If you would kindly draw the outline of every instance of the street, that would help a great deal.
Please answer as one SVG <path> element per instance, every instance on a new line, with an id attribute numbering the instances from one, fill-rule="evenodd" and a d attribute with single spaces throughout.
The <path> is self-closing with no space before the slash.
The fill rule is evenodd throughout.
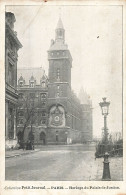
<path id="1" fill-rule="evenodd" d="M 46 147 L 46 146 L 39 151 L 28 155 L 18 156 L 20 157 L 10 158 L 6 159 L 6 171 L 5 178 L 6 180 L 25 181 L 75 181 L 73 180 L 80 181 L 86 181 L 101 180 L 103 167 L 103 159 L 95 159 L 94 153 L 95 153 L 94 147 L 90 146 L 86 147 L 82 146 L 70 146 L 72 147 L 62 146 L 63 147 L 56 145 L 58 146 Z M 118 166 L 121 166 L 122 160 L 118 160 L 119 164 L 115 164 L 112 162 L 110 163 L 114 165 L 112 169 L 112 174 L 115 173 L 114 167 L 116 166 L 116 170 L 118 170 L 118 176 L 120 173 L 120 181 L 122 178 L 122 169 L 118 169 Z M 114 180 L 116 180 L 116 174 L 113 179 Z"/>

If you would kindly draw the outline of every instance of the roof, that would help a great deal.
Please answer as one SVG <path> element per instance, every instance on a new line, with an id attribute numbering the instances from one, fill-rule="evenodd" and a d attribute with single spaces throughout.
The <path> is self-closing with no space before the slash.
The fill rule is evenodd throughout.
<path id="1" fill-rule="evenodd" d="M 51 45 L 49 50 L 51 51 L 52 50 L 68 50 L 68 47 L 66 43 L 65 45 L 62 41 L 56 42 L 55 40 L 54 44 Z"/>
<path id="2" fill-rule="evenodd" d="M 29 79 L 30 81 L 31 77 L 34 77 L 35 81 L 36 79 L 36 84 L 40 84 L 40 81 L 43 76 L 45 76 L 46 79 L 48 77 L 45 75 L 45 71 L 42 67 L 36 68 L 28 68 L 24 67 L 22 68 L 18 68 L 17 71 L 17 83 L 19 79 L 21 76 L 22 76 L 25 81 L 25 84 L 28 85 L 29 85 Z"/>
<path id="3" fill-rule="evenodd" d="M 15 42 L 18 47 L 18 49 L 22 47 L 22 45 L 18 39 L 17 37 L 17 33 L 18 32 L 14 31 L 14 22 L 16 21 L 15 16 L 14 14 L 10 12 L 6 12 L 6 31 L 10 32 L 9 33 L 10 36 L 11 34 L 11 38 L 12 37 L 14 42 Z M 9 17 L 10 20 L 8 20 Z"/>
<path id="4" fill-rule="evenodd" d="M 61 18 L 59 18 L 59 21 L 58 21 L 56 29 L 64 29 L 63 24 Z"/>
<path id="5" fill-rule="evenodd" d="M 68 50 L 68 48 L 67 44 L 65 44 L 64 40 L 65 41 L 63 36 L 60 40 L 60 38 L 56 38 L 54 42 L 54 40 L 51 40 L 51 45 L 49 51 L 56 50 Z M 63 24 L 61 19 L 60 17 L 57 25 L 56 30 L 59 29 L 63 29 L 64 30 Z M 57 36 L 57 31 L 56 34 Z"/>
<path id="6" fill-rule="evenodd" d="M 87 105 L 91 104 L 90 96 L 84 91 L 83 86 L 80 90 L 79 97 L 81 104 L 86 104 Z"/>
<path id="7" fill-rule="evenodd" d="M 14 13 L 10 12 L 5 12 L 7 18 L 8 17 L 14 22 L 16 22 L 16 19 Z"/>

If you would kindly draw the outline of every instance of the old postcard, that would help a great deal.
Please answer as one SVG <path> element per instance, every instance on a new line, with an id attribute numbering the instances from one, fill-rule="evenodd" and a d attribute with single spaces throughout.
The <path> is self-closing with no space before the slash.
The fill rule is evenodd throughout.
<path id="1" fill-rule="evenodd" d="M 1 129 L 0 133 L 1 137 L 0 148 L 1 161 L 0 176 L 0 189 L 2 195 L 18 193 L 22 195 L 31 193 L 38 194 L 83 194 L 88 195 L 97 194 L 126 195 L 126 144 L 125 109 L 126 105 L 125 98 L 125 55 L 126 51 L 125 46 L 126 32 L 125 28 L 126 22 L 126 1 L 69 1 L 39 1 L 34 0 L 24 1 L 8 1 L 4 0 L 0 2 L 0 11 L 1 21 L 0 26 L 1 32 L 0 36 L 1 46 L 0 60 L 1 64 L 0 69 L 1 78 L 0 83 Z"/>

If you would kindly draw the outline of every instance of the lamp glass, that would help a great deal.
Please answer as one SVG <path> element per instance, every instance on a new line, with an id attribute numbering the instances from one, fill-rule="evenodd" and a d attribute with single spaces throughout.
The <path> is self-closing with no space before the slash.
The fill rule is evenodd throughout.
<path id="1" fill-rule="evenodd" d="M 104 115 L 108 114 L 108 106 L 103 106 L 102 108 L 102 112 Z"/>

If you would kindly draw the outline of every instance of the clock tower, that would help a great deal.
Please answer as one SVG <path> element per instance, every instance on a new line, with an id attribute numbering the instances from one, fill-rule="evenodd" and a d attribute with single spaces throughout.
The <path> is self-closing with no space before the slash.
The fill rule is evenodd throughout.
<path id="1" fill-rule="evenodd" d="M 49 80 L 48 87 L 48 101 L 49 119 L 48 126 L 51 128 L 60 128 L 65 131 L 66 127 L 68 126 L 66 118 L 67 109 L 68 103 L 68 99 L 70 98 L 71 88 L 71 76 L 72 58 L 70 52 L 66 43 L 65 42 L 65 31 L 62 22 L 60 17 L 55 31 L 55 40 L 51 40 L 51 44 L 49 49 L 48 52 L 49 70 L 49 74 L 48 76 Z"/>
<path id="2" fill-rule="evenodd" d="M 69 52 L 67 44 L 65 44 L 65 32 L 61 19 L 59 19 L 57 27 L 55 31 L 55 41 L 53 40 L 51 40 L 51 44 L 50 48 L 48 52 L 49 68 L 49 98 L 66 97 L 68 97 L 69 93 L 68 92 L 71 88 L 71 76 L 72 58 L 70 52 Z"/>

